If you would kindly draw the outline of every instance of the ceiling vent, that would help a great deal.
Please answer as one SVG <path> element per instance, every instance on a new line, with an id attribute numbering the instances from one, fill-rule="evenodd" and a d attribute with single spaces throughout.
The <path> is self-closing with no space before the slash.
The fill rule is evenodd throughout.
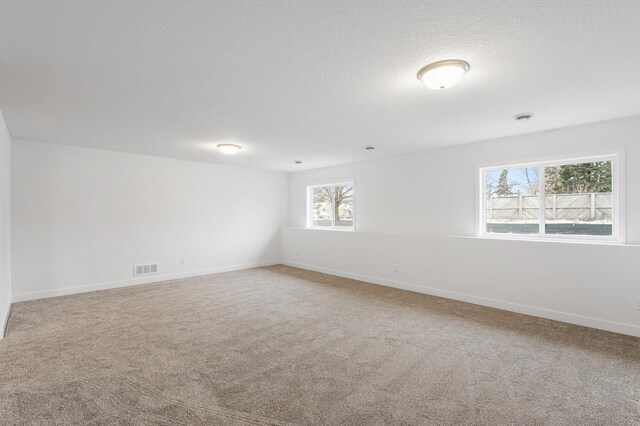
<path id="1" fill-rule="evenodd" d="M 158 264 L 141 264 L 139 265 L 134 265 L 134 276 L 143 275 L 154 274 L 158 272 Z"/>

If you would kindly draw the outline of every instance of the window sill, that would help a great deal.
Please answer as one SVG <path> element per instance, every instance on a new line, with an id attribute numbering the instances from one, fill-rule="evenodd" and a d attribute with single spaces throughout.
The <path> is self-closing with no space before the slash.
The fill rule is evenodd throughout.
<path id="1" fill-rule="evenodd" d="M 355 228 L 353 227 L 305 227 L 303 228 L 298 228 L 301 229 L 314 230 L 327 231 L 348 232 L 355 232 Z"/>
<path id="2" fill-rule="evenodd" d="M 635 247 L 640 248 L 640 244 L 616 241 L 580 240 L 557 239 L 547 238 L 536 238 L 528 237 L 524 238 L 507 236 L 503 237 L 499 236 L 495 237 L 487 235 L 447 235 L 408 233 L 378 232 L 372 232 L 357 230 L 344 230 L 340 229 L 336 232 L 346 232 L 355 235 L 375 235 L 389 237 L 395 236 L 400 237 L 439 239 L 461 239 L 484 240 L 495 240 L 518 241 L 525 243 L 546 243 L 584 245 L 593 246 L 630 247 Z M 283 230 L 302 231 L 314 231 L 318 230 L 317 228 L 299 227 L 284 227 Z M 332 229 L 318 229 L 321 231 L 332 231 Z"/>
<path id="3" fill-rule="evenodd" d="M 482 234 L 471 238 L 495 240 L 527 241 L 536 242 L 564 243 L 575 244 L 603 245 L 620 246 L 627 246 L 626 242 L 613 239 L 601 238 L 593 237 L 595 238 L 584 238 L 576 236 L 576 238 L 556 237 L 527 236 L 491 234 Z"/>

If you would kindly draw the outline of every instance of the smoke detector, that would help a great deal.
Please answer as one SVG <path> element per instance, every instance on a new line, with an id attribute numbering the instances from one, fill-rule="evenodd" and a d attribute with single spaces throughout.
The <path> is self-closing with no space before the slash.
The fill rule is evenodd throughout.
<path id="1" fill-rule="evenodd" d="M 533 116 L 533 113 L 520 113 L 513 116 L 513 118 L 517 121 L 526 121 L 530 120 Z"/>

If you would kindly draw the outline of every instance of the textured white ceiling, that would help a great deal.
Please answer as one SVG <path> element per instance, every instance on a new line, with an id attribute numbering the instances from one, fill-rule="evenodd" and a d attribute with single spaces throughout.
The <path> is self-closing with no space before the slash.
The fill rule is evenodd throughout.
<path id="1" fill-rule="evenodd" d="M 389 0 L 297 1 L 37 0 L 0 0 L 0 105 L 13 138 L 33 140 L 236 165 L 292 171 L 633 115 L 640 113 L 640 1 L 566 0 L 471 0 L 407 1 Z M 461 58 L 471 63 L 471 71 L 457 86 L 442 92 L 428 91 L 414 76 L 425 63 L 448 58 Z M 237 142 L 245 147 L 237 156 L 225 157 L 211 147 L 220 142 Z M 522 124 L 511 119 L 515 112 L 534 111 L 535 119 Z M 371 143 L 379 148 L 370 153 L 362 148 Z"/>

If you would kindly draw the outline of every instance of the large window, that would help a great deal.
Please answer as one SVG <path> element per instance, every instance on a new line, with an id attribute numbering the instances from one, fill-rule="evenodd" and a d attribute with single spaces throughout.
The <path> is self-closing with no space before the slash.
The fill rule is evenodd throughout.
<path id="1" fill-rule="evenodd" d="M 616 155 L 571 160 L 485 168 L 480 168 L 481 190 L 480 225 L 482 235 L 503 235 L 613 240 L 620 241 L 618 181 L 617 176 L 618 160 Z"/>
<path id="2" fill-rule="evenodd" d="M 344 183 L 312 186 L 308 187 L 309 209 L 309 226 L 318 228 L 354 230 L 354 186 L 352 182 Z"/>

